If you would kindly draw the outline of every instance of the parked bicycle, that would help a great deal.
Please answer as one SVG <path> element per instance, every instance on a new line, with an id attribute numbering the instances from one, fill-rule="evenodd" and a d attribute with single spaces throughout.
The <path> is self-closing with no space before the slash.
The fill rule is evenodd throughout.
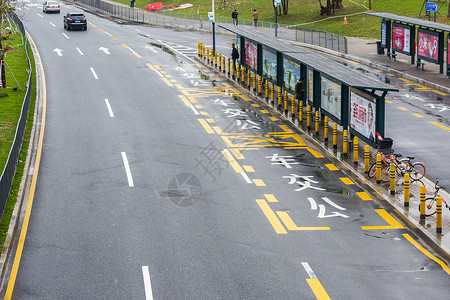
<path id="1" fill-rule="evenodd" d="M 439 193 L 440 189 L 445 189 L 437 184 L 440 182 L 436 179 L 434 195 L 431 197 L 427 197 L 425 200 L 425 215 L 427 216 L 431 216 L 435 214 L 436 212 L 436 198 L 440 196 L 442 199 L 442 203 L 443 207 L 445 204 L 445 208 L 449 208 L 449 206 L 443 197 L 439 195 Z M 419 205 L 419 209 L 420 211 L 420 207 Z"/>
<path id="2" fill-rule="evenodd" d="M 385 182 L 389 181 L 390 177 L 390 167 L 391 161 L 395 166 L 396 174 L 399 176 L 404 176 L 407 172 L 410 176 L 410 181 L 417 181 L 423 178 L 425 174 L 426 170 L 424 164 L 421 162 L 411 162 L 416 158 L 413 156 L 408 156 L 405 158 L 400 154 L 388 154 L 388 155 L 381 153 L 382 155 L 381 159 L 383 164 L 381 167 L 381 180 Z M 371 178 L 375 176 L 377 167 L 376 162 L 370 167 L 368 175 Z"/>

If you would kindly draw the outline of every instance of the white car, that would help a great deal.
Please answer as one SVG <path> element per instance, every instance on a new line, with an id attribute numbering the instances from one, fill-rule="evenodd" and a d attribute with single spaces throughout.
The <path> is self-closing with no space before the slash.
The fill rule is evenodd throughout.
<path id="1" fill-rule="evenodd" d="M 60 13 L 60 6 L 58 2 L 52 1 L 47 1 L 43 3 L 43 12 L 47 13 L 49 12 L 53 12 Z"/>

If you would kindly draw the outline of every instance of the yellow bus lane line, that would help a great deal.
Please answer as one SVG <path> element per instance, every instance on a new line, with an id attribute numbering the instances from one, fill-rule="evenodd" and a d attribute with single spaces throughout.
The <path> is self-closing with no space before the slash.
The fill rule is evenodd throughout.
<path id="1" fill-rule="evenodd" d="M 316 275 L 310 266 L 307 262 L 302 262 L 302 265 L 310 278 L 306 280 L 317 299 L 322 300 L 329 300 L 330 298 L 329 296 L 322 285 L 318 279 Z"/>
<path id="2" fill-rule="evenodd" d="M 268 204 L 264 199 L 256 199 L 257 203 L 272 226 L 277 234 L 287 234 L 287 232 L 273 211 Z"/>
<path id="3" fill-rule="evenodd" d="M 198 119 L 198 120 L 203 127 L 209 135 L 210 134 L 215 134 L 214 130 L 211 127 L 205 119 Z"/>
<path id="4" fill-rule="evenodd" d="M 291 231 L 318 231 L 331 230 L 331 228 L 329 227 L 301 227 L 297 226 L 286 211 L 278 211 L 275 213 L 277 213 L 279 217 L 285 225 L 288 230 Z"/>
<path id="5" fill-rule="evenodd" d="M 433 121 L 429 121 L 429 123 L 430 123 L 445 130 L 450 131 L 450 128 L 443 125 L 437 122 Z"/>
<path id="6" fill-rule="evenodd" d="M 390 229 L 400 229 L 404 228 L 401 224 L 390 215 L 386 210 L 382 209 L 375 209 L 375 211 L 390 225 L 386 226 L 361 226 L 363 230 L 371 230 Z"/>

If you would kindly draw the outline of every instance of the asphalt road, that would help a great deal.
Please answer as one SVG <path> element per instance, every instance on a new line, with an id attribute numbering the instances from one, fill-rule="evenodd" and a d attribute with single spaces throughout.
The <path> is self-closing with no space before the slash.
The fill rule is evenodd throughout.
<path id="1" fill-rule="evenodd" d="M 448 273 L 412 243 L 419 242 L 413 234 L 374 201 L 357 182 L 351 179 L 339 163 L 309 142 L 307 137 L 294 130 L 260 105 L 219 79 L 214 82 L 200 78 L 199 71 L 208 72 L 186 57 L 196 50 L 197 40 L 210 38 L 198 33 L 174 31 L 167 29 L 121 24 L 87 13 L 90 24 L 87 31 L 64 31 L 61 16 L 73 7 L 63 6 L 61 14 L 43 14 L 40 6 L 32 2 L 24 7 L 24 22 L 41 55 L 47 84 L 47 114 L 42 156 L 31 216 L 17 275 L 10 276 L 15 282 L 12 298 L 19 299 L 309 299 L 329 297 L 333 299 L 406 299 L 441 298 L 447 295 Z M 232 37 L 219 37 L 218 47 L 229 47 Z"/>

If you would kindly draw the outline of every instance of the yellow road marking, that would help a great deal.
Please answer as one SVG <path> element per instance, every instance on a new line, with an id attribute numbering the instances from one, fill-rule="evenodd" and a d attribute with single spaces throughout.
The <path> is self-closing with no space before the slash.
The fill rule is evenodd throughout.
<path id="1" fill-rule="evenodd" d="M 393 102 L 389 100 L 385 100 L 386 103 L 393 103 Z"/>
<path id="2" fill-rule="evenodd" d="M 209 125 L 205 119 L 198 119 L 198 120 L 200 123 L 204 128 L 207 132 L 209 134 L 214 134 L 214 132 L 210 125 Z"/>
<path id="3" fill-rule="evenodd" d="M 282 128 L 286 133 L 293 133 L 293 131 L 289 128 L 287 127 L 289 126 L 283 125 L 279 125 L 281 129 Z"/>
<path id="4" fill-rule="evenodd" d="M 423 118 L 425 116 L 415 113 L 413 115 L 420 118 Z"/>
<path id="5" fill-rule="evenodd" d="M 174 79 L 170 80 L 172 83 L 176 83 L 178 81 L 176 80 L 172 80 Z M 166 77 L 167 77 L 167 76 L 166 75 Z"/>
<path id="6" fill-rule="evenodd" d="M 98 26 L 92 23 L 88 23 L 92 26 L 95 27 L 96 27 Z"/>
<path id="7" fill-rule="evenodd" d="M 445 130 L 450 130 L 450 128 L 443 125 L 437 122 L 433 121 L 430 121 L 428 122 L 439 127 Z"/>
<path id="8" fill-rule="evenodd" d="M 197 110 L 198 109 L 202 109 L 203 107 L 200 105 L 196 105 Z"/>
<path id="9" fill-rule="evenodd" d="M 266 110 L 260 110 L 260 112 L 265 114 L 270 113 Z"/>
<path id="10" fill-rule="evenodd" d="M 343 183 L 347 185 L 351 185 L 355 184 L 350 178 L 346 177 L 341 177 L 340 179 Z"/>
<path id="11" fill-rule="evenodd" d="M 314 156 L 316 157 L 314 158 L 324 158 L 324 156 L 319 152 L 308 147 L 306 147 L 307 150 Z"/>
<path id="12" fill-rule="evenodd" d="M 205 111 L 201 111 L 200 114 L 203 115 L 210 115 Z"/>
<path id="13" fill-rule="evenodd" d="M 300 231 L 317 230 L 321 231 L 322 230 L 331 230 L 330 227 L 298 227 L 290 217 L 287 212 L 283 211 L 277 211 L 277 213 L 280 219 L 282 220 L 286 227 L 289 231 Z"/>
<path id="14" fill-rule="evenodd" d="M 239 149 L 238 149 L 233 148 L 231 149 L 230 150 L 235 157 L 239 160 L 245 159 L 245 158 L 242 154 Z"/>
<path id="15" fill-rule="evenodd" d="M 256 104 L 252 104 L 253 107 L 260 107 L 260 105 Z"/>
<path id="16" fill-rule="evenodd" d="M 220 152 L 222 152 L 222 153 L 228 161 L 232 167 L 235 171 L 237 173 L 244 173 L 244 171 L 234 158 L 229 151 L 225 150 L 224 150 Z"/>
<path id="17" fill-rule="evenodd" d="M 358 192 L 356 193 L 362 200 L 366 201 L 371 200 L 374 200 L 365 192 Z"/>
<path id="18" fill-rule="evenodd" d="M 273 211 L 268 204 L 264 199 L 256 199 L 257 203 L 276 232 L 278 234 L 287 234 L 287 232 Z"/>
<path id="19" fill-rule="evenodd" d="M 401 224 L 392 217 L 386 210 L 382 209 L 376 209 L 375 211 L 390 225 L 388 226 L 361 226 L 363 230 L 367 230 L 386 229 L 399 229 L 404 228 Z"/>
<path id="20" fill-rule="evenodd" d="M 111 35 L 109 36 L 115 40 L 117 40 L 117 38 Z"/>
<path id="21" fill-rule="evenodd" d="M 166 78 L 160 78 L 169 86 L 175 86 Z"/>
<path id="22" fill-rule="evenodd" d="M 106 31 L 102 29 L 99 29 L 101 32 L 106 33 Z"/>
<path id="23" fill-rule="evenodd" d="M 149 63 L 146 64 L 151 70 L 156 71 L 156 68 L 152 65 Z"/>
<path id="24" fill-rule="evenodd" d="M 255 172 L 255 171 L 252 166 L 246 165 L 243 166 L 243 167 L 245 171 L 246 172 L 250 173 L 251 172 Z"/>
<path id="25" fill-rule="evenodd" d="M 405 111 L 410 109 L 403 107 L 402 107 L 397 107 L 400 109 Z"/>
<path id="26" fill-rule="evenodd" d="M 307 282 L 311 289 L 314 293 L 317 299 L 322 300 L 331 299 L 328 295 L 327 293 L 318 279 L 306 279 Z"/>
<path id="27" fill-rule="evenodd" d="M 47 102 L 46 85 L 46 80 L 42 62 L 38 49 L 34 41 L 28 33 L 27 34 L 29 39 L 33 45 L 33 48 L 36 49 L 36 55 L 39 62 L 38 66 L 35 67 L 40 69 L 41 73 L 42 87 L 43 106 L 42 107 L 42 118 L 35 163 L 33 176 L 29 191 L 26 209 L 23 221 L 18 243 L 6 291 L 4 299 L 11 299 L 22 255 L 31 213 L 39 170 L 42 151 L 46 118 L 46 106 Z"/>
<path id="28" fill-rule="evenodd" d="M 212 119 L 207 119 L 205 120 L 209 123 L 214 123 L 216 122 Z"/>
<path id="29" fill-rule="evenodd" d="M 185 96 L 181 95 L 179 95 L 179 98 L 184 102 L 186 106 L 191 107 L 193 106 L 187 99 Z"/>
<path id="30" fill-rule="evenodd" d="M 326 167 L 331 171 L 335 171 L 340 170 L 333 164 L 325 164 Z"/>
<path id="31" fill-rule="evenodd" d="M 165 75 L 166 78 L 171 78 L 173 76 L 169 75 Z M 170 81 L 173 82 L 173 80 Z"/>
<path id="32" fill-rule="evenodd" d="M 450 275 L 450 268 L 442 261 L 437 258 L 433 255 L 427 250 L 419 244 L 408 234 L 403 234 L 404 237 L 419 250 L 425 254 L 428 257 L 437 263 L 442 267 L 445 272 Z"/>
<path id="33" fill-rule="evenodd" d="M 274 195 L 272 194 L 264 194 L 265 198 L 270 202 L 278 202 L 278 201 Z"/>
<path id="34" fill-rule="evenodd" d="M 270 120 L 274 121 L 278 121 L 279 119 L 275 117 L 270 117 Z"/>
<path id="35" fill-rule="evenodd" d="M 121 43 L 122 46 L 126 48 L 129 48 L 129 46 L 125 45 L 127 44 Z"/>
<path id="36" fill-rule="evenodd" d="M 391 73 L 386 74 L 389 76 L 394 76 L 395 78 L 395 75 Z M 401 80 L 403 80 L 403 78 L 398 78 Z"/>
<path id="37" fill-rule="evenodd" d="M 251 101 L 250 99 L 242 95 L 239 96 L 243 99 L 243 100 L 248 102 Z"/>
<path id="38" fill-rule="evenodd" d="M 166 74 L 168 73 L 166 71 L 162 71 L 159 73 Z"/>
<path id="39" fill-rule="evenodd" d="M 188 97 L 189 100 L 193 103 L 198 103 L 198 101 L 193 97 Z"/>
<path id="40" fill-rule="evenodd" d="M 262 179 L 254 179 L 253 182 L 254 182 L 256 186 L 266 186 L 266 185 Z"/>
<path id="41" fill-rule="evenodd" d="M 431 91 L 444 96 L 447 96 L 448 94 L 435 90 L 431 90 Z"/>
<path id="42" fill-rule="evenodd" d="M 185 88 L 180 84 L 175 84 L 176 87 L 181 90 Z"/>
<path id="43" fill-rule="evenodd" d="M 140 56 L 136 51 L 133 51 L 133 54 L 138 58 L 142 58 L 141 54 Z"/>
<path id="44" fill-rule="evenodd" d="M 156 65 L 154 66 L 158 69 L 162 69 L 163 66 L 170 66 L 168 65 Z"/>

